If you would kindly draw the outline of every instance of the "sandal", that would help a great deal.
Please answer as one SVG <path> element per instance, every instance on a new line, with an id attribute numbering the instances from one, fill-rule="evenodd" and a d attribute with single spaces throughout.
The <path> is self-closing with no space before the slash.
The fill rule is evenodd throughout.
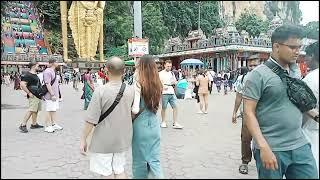
<path id="1" fill-rule="evenodd" d="M 248 174 L 248 164 L 241 164 L 239 167 L 239 173 L 244 174 Z"/>

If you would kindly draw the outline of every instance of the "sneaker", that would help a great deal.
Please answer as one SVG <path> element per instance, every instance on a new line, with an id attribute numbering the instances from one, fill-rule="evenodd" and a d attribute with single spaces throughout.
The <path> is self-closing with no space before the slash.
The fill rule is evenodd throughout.
<path id="1" fill-rule="evenodd" d="M 203 114 L 205 112 L 202 111 L 198 111 L 197 114 Z"/>
<path id="2" fill-rule="evenodd" d="M 161 125 L 162 128 L 167 128 L 167 124 L 164 122 L 162 122 Z"/>
<path id="3" fill-rule="evenodd" d="M 174 123 L 173 126 L 174 129 L 183 129 L 183 126 L 177 123 Z"/>
<path id="4" fill-rule="evenodd" d="M 208 114 L 207 110 L 206 112 L 205 110 L 204 114 Z"/>
<path id="5" fill-rule="evenodd" d="M 55 131 L 53 127 L 54 126 L 47 126 L 44 131 L 49 133 L 53 133 Z"/>
<path id="6" fill-rule="evenodd" d="M 55 130 L 62 130 L 63 128 L 57 124 L 55 124 L 52 126 L 54 129 Z"/>
<path id="7" fill-rule="evenodd" d="M 31 124 L 30 129 L 32 129 L 43 128 L 45 126 L 39 125 L 37 122 L 35 125 Z"/>
<path id="8" fill-rule="evenodd" d="M 26 125 L 20 125 L 19 128 L 21 132 L 25 133 L 29 132 L 28 131 L 26 127 Z"/>

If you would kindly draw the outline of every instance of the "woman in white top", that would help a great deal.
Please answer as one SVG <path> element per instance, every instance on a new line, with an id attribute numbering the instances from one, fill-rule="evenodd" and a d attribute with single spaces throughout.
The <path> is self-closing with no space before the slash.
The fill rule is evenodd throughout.
<path id="1" fill-rule="evenodd" d="M 135 77 L 134 85 L 135 89 L 135 96 L 132 109 L 132 113 L 137 115 L 133 122 L 132 152 L 132 173 L 134 179 L 146 179 L 150 175 L 157 179 L 163 178 L 163 173 L 160 161 L 160 141 L 161 131 L 157 112 L 160 106 L 160 102 L 162 93 L 162 86 L 156 64 L 152 56 L 146 55 L 140 58 Z"/>
<path id="2" fill-rule="evenodd" d="M 312 52 L 312 64 L 308 64 L 314 66 L 313 69 L 318 68 L 307 74 L 307 75 L 303 80 L 309 87 L 313 92 L 315 96 L 317 99 L 317 105 L 315 109 L 313 110 L 313 114 L 318 114 L 318 122 L 317 122 L 313 119 L 316 115 L 308 115 L 311 113 L 305 113 L 304 116 L 302 129 L 308 141 L 310 142 L 313 155 L 316 161 L 316 163 L 318 170 L 318 176 L 319 174 L 319 44 L 320 43 L 316 42 L 306 49 L 307 53 L 309 48 Z"/>

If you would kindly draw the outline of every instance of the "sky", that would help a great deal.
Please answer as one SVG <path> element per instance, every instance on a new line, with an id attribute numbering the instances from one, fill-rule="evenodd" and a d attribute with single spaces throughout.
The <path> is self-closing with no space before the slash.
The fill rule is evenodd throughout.
<path id="1" fill-rule="evenodd" d="M 302 12 L 302 19 L 301 23 L 302 25 L 306 25 L 308 22 L 315 21 L 319 21 L 319 1 L 300 1 L 300 9 Z"/>

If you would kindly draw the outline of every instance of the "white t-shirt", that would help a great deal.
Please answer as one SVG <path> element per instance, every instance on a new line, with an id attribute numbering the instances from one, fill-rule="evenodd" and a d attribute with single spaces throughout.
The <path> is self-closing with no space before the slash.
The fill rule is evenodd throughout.
<path id="1" fill-rule="evenodd" d="M 43 82 L 43 73 L 41 72 L 42 73 L 38 73 L 37 75 L 40 80 L 40 82 L 43 86 L 44 83 Z"/>
<path id="2" fill-rule="evenodd" d="M 163 86 L 163 90 L 162 94 L 175 94 L 173 86 L 169 86 L 175 84 L 176 82 L 175 76 L 173 75 L 172 71 L 169 71 L 169 72 L 165 70 L 163 70 L 159 72 L 159 76 Z"/>
<path id="3" fill-rule="evenodd" d="M 319 110 L 319 69 L 320 68 L 316 69 L 307 74 L 307 75 L 303 80 L 308 86 L 312 91 L 317 99 L 317 104 L 316 109 Z M 319 130 L 319 123 L 316 122 L 308 116 L 306 115 L 304 115 L 304 121 L 308 121 L 304 124 L 304 128 L 306 128 L 312 130 Z"/>
<path id="4" fill-rule="evenodd" d="M 209 71 L 208 70 L 207 75 L 209 79 L 209 81 L 213 81 L 215 74 L 215 72 L 213 71 Z"/>
<path id="5" fill-rule="evenodd" d="M 307 140 L 311 143 L 311 147 L 312 153 L 316 162 L 318 173 L 319 175 L 319 123 L 318 123 L 305 114 L 304 113 L 303 120 L 304 123 L 302 128 L 305 136 Z M 316 108 L 319 112 L 319 68 L 314 70 L 307 74 L 307 75 L 303 80 L 309 87 L 313 92 L 317 99 L 317 104 Z"/>

